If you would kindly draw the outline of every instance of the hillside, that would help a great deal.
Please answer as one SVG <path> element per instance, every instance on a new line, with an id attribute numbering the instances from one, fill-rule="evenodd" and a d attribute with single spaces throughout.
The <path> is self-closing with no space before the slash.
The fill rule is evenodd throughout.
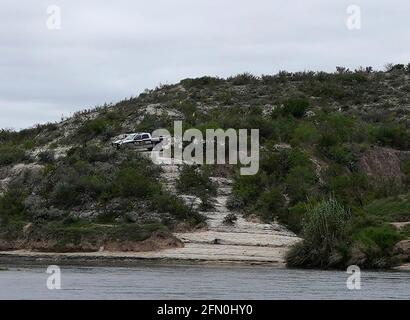
<path id="1" fill-rule="evenodd" d="M 183 80 L 176 85 L 164 85 L 113 105 L 106 105 L 80 112 L 58 123 L 51 123 L 15 132 L 3 129 L 0 134 L 0 250 L 17 249 L 58 252 L 130 251 L 176 250 L 183 255 L 198 251 L 210 253 L 205 260 L 220 249 L 233 256 L 250 256 L 249 249 L 267 261 L 283 261 L 284 255 L 300 236 L 304 239 L 288 255 L 288 266 L 332 268 L 355 264 L 370 268 L 385 268 L 409 261 L 410 211 L 410 66 L 396 65 L 383 72 L 368 68 L 352 71 L 340 67 L 336 73 L 311 72 L 289 73 L 258 77 L 244 74 L 226 79 L 207 77 Z M 237 166 L 220 165 L 171 168 L 152 164 L 147 154 L 112 148 L 110 142 L 119 134 L 167 128 L 172 132 L 173 120 L 182 120 L 185 128 L 260 129 L 261 157 L 259 174 L 252 176 L 239 176 Z M 315 214 L 335 229 L 315 229 Z"/>

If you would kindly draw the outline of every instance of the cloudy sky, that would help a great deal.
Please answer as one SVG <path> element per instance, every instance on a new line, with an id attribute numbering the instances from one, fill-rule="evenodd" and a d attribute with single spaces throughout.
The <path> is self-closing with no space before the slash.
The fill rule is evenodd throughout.
<path id="1" fill-rule="evenodd" d="M 146 88 L 152 88 L 161 83 L 174 83 L 184 78 L 211 75 L 224 77 L 243 72 L 251 72 L 258 75 L 275 73 L 280 70 L 298 71 L 305 70 L 320 70 L 333 71 L 336 65 L 354 67 L 371 65 L 381 70 L 387 62 L 410 63 L 410 18 L 410 2 L 406 0 L 252 0 L 126 0 L 106 1 L 90 0 L 0 0 L 0 128 L 22 128 L 49 121 L 59 120 L 62 115 L 69 116 L 73 111 L 137 95 Z M 361 30 L 349 30 L 346 24 L 349 5 L 358 5 L 361 10 Z M 50 30 L 47 26 L 56 26 L 56 11 L 46 11 L 50 5 L 57 5 L 61 12 L 61 30 Z"/>

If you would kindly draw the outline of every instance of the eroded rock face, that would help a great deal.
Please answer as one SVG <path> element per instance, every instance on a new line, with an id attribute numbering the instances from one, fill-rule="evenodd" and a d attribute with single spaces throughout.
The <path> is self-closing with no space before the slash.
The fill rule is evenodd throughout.
<path id="1" fill-rule="evenodd" d="M 410 260 L 410 240 L 404 240 L 397 243 L 394 248 L 394 252 L 399 255 L 404 262 L 409 262 Z"/>
<path id="2" fill-rule="evenodd" d="M 370 148 L 363 154 L 359 160 L 359 169 L 361 170 L 370 176 L 375 177 L 383 178 L 400 182 L 404 179 L 405 175 L 402 171 L 401 166 L 402 160 L 408 156 L 406 152 L 388 148 L 374 146 Z"/>
<path id="3" fill-rule="evenodd" d="M 38 164 L 27 164 L 21 163 L 15 165 L 1 168 L 0 173 L 0 194 L 4 193 L 7 189 L 10 184 L 19 179 L 26 179 L 25 183 L 30 183 L 36 179 L 41 173 L 44 167 Z"/>
<path id="4" fill-rule="evenodd" d="M 46 237 L 40 239 L 36 237 L 32 237 L 30 233 L 33 231 L 33 224 L 30 223 L 25 226 L 23 231 L 24 237 L 14 240 L 0 239 L 0 251 L 25 250 L 30 250 L 34 255 L 36 251 L 41 252 L 77 253 L 108 252 L 131 252 L 138 257 L 138 253 L 152 253 L 173 248 L 179 248 L 183 247 L 182 242 L 169 233 L 160 230 L 156 231 L 148 238 L 142 241 L 118 241 L 114 239 L 107 239 L 103 237 L 96 240 L 84 238 L 79 243 L 67 242 L 62 248 L 57 239 L 49 239 Z"/>

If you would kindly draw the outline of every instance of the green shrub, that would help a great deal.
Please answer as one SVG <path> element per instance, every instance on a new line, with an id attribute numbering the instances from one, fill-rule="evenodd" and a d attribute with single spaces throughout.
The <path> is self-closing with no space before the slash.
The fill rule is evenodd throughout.
<path id="1" fill-rule="evenodd" d="M 293 247 L 290 251 L 286 258 L 288 266 L 295 267 L 315 267 L 326 268 L 342 264 L 344 263 L 344 257 L 338 252 L 338 248 L 346 241 L 347 235 L 347 227 L 351 214 L 336 200 L 331 198 L 321 202 L 316 205 L 312 205 L 308 206 L 305 219 L 302 224 L 303 228 L 303 242 Z"/>
<path id="2" fill-rule="evenodd" d="M 297 234 L 301 234 L 303 228 L 302 224 L 303 220 L 306 215 L 306 212 L 308 207 L 305 202 L 300 202 L 295 205 L 283 211 L 283 213 L 279 215 L 279 221 L 285 225 L 292 231 Z M 313 203 L 315 202 L 311 200 L 309 200 Z"/>
<path id="3" fill-rule="evenodd" d="M 334 248 L 338 241 L 344 238 L 348 221 L 350 217 L 350 213 L 338 202 L 333 198 L 329 198 L 331 199 L 325 200 L 314 206 L 308 208 L 306 216 L 306 220 L 303 224 L 303 231 L 304 239 L 310 244 L 316 247 L 320 247 L 329 250 L 330 248 Z"/>
<path id="4" fill-rule="evenodd" d="M 315 185 L 316 181 L 316 177 L 313 171 L 310 167 L 297 166 L 292 168 L 289 173 L 286 177 L 285 183 L 286 187 L 286 192 L 289 196 L 292 204 L 302 201 L 302 202 L 306 201 L 308 196 L 313 193 L 313 189 Z"/>
<path id="5" fill-rule="evenodd" d="M 97 118 L 97 119 L 87 121 L 80 130 L 80 134 L 82 134 L 86 136 L 91 138 L 101 134 L 107 129 L 108 125 L 107 121 L 101 118 Z"/>
<path id="6" fill-rule="evenodd" d="M 313 124 L 309 123 L 301 123 L 295 130 L 292 137 L 292 144 L 297 145 L 312 145 L 317 144 L 320 138 L 320 134 L 316 127 Z"/>
<path id="7" fill-rule="evenodd" d="M 336 134 L 333 132 L 323 132 L 319 140 L 319 146 L 322 150 L 326 150 L 329 148 L 338 144 L 340 144 L 340 137 Z"/>
<path id="8" fill-rule="evenodd" d="M 194 225 L 204 221 L 203 217 L 185 204 L 182 199 L 168 193 L 162 192 L 163 193 L 156 194 L 153 202 L 152 203 L 152 209 L 158 212 L 169 213 L 173 216 L 179 220 L 185 221 Z"/>
<path id="9" fill-rule="evenodd" d="M 359 241 L 367 247 L 377 246 L 382 252 L 386 253 L 390 252 L 393 247 L 396 243 L 402 239 L 401 235 L 397 231 L 395 228 L 389 225 L 383 225 L 378 227 L 369 227 L 359 231 L 357 235 L 354 236 L 354 240 Z"/>
<path id="10" fill-rule="evenodd" d="M 408 150 L 410 147 L 410 132 L 406 129 L 404 125 L 394 124 L 383 124 L 375 130 L 373 134 L 374 134 L 377 141 L 378 142 L 383 145 L 388 146 L 394 147 L 403 150 Z"/>
<path id="11" fill-rule="evenodd" d="M 408 160 L 403 161 L 401 166 L 403 174 L 405 175 L 404 182 L 406 185 L 410 186 L 410 159 Z"/>
<path id="12" fill-rule="evenodd" d="M 362 129 L 359 125 L 357 120 L 352 117 L 343 114 L 333 113 L 328 114 L 319 114 L 316 120 L 318 129 L 322 136 L 319 142 L 319 146 L 322 150 L 338 144 L 345 143 L 351 143 L 361 130 Z"/>
<path id="13" fill-rule="evenodd" d="M 261 172 L 257 174 L 249 176 L 237 176 L 234 182 L 233 191 L 237 198 L 242 202 L 246 205 L 255 203 L 257 199 L 265 188 L 267 177 Z"/>
<path id="14" fill-rule="evenodd" d="M 244 85 L 251 84 L 255 82 L 257 82 L 258 78 L 255 76 L 249 73 L 242 73 L 244 74 L 239 74 L 234 77 L 229 78 L 228 81 L 231 81 L 233 85 Z"/>
<path id="15" fill-rule="evenodd" d="M 205 167 L 201 167 L 192 165 L 184 165 L 180 171 L 180 174 L 177 180 L 176 185 L 177 189 L 182 192 L 199 196 L 203 196 L 205 194 L 212 195 L 216 195 L 216 185 L 211 181 L 210 176 L 209 170 Z"/>
<path id="16" fill-rule="evenodd" d="M 94 175 L 90 176 L 82 176 L 78 181 L 77 187 L 77 191 L 91 196 L 95 199 L 96 199 L 102 194 L 105 192 L 109 191 L 110 185 L 111 184 L 102 177 L 102 176 L 97 175 Z"/>
<path id="17" fill-rule="evenodd" d="M 150 177 L 145 176 L 142 170 L 138 168 L 128 167 L 118 170 L 118 172 L 113 182 L 113 188 L 114 192 L 117 196 L 126 197 L 131 197 L 144 198 L 152 195 L 155 190 L 155 186 Z"/>
<path id="18" fill-rule="evenodd" d="M 292 151 L 287 150 L 283 150 L 279 152 L 262 152 L 260 160 L 260 170 L 268 175 L 274 175 L 278 179 L 282 179 L 288 173 L 291 166 Z M 268 146 L 272 149 L 273 147 Z"/>
<path id="19" fill-rule="evenodd" d="M 352 250 L 352 255 L 351 262 L 366 268 L 388 268 L 397 264 L 398 260 L 393 253 L 393 246 L 399 241 L 403 239 L 403 236 L 392 226 L 384 224 L 376 227 L 369 227 L 359 230 L 353 237 L 354 243 L 351 248 L 356 248 L 356 250 L 362 254 L 358 254 Z"/>
<path id="20" fill-rule="evenodd" d="M 75 138 L 79 137 L 81 141 L 85 144 L 91 139 L 99 137 L 105 142 L 116 135 L 118 128 L 119 119 L 111 113 L 102 114 L 102 115 L 95 119 L 86 121 L 81 127 L 78 131 L 78 134 Z"/>
<path id="21" fill-rule="evenodd" d="M 357 156 L 352 150 L 352 149 L 347 146 L 341 145 L 333 145 L 328 148 L 327 152 L 327 156 L 332 160 L 333 160 L 337 163 L 347 166 L 349 168 L 354 168 L 355 164 L 357 161 Z"/>
<path id="22" fill-rule="evenodd" d="M 2 234 L 2 238 L 7 238 L 11 240 L 18 240 L 21 242 L 28 240 L 32 244 L 37 242 L 39 243 L 41 251 L 64 252 L 76 252 L 87 251 L 91 252 L 96 251 L 107 243 L 130 241 L 140 242 L 147 239 L 151 236 L 153 232 L 161 230 L 162 232 L 169 233 L 167 229 L 160 224 L 120 224 L 112 226 L 105 226 L 83 221 L 78 221 L 66 223 L 62 221 L 34 223 L 27 236 L 23 234 L 20 226 L 10 229 L 0 230 Z M 42 242 L 50 243 L 45 247 L 41 247 Z"/>
<path id="23" fill-rule="evenodd" d="M 181 84 L 186 87 L 189 88 L 195 87 L 212 86 L 220 84 L 224 82 L 224 80 L 219 78 L 207 76 L 204 76 L 204 77 L 192 79 L 185 79 L 181 81 Z"/>
<path id="24" fill-rule="evenodd" d="M 268 137 L 273 139 L 278 142 L 290 142 L 292 138 L 293 134 L 294 131 L 297 125 L 297 121 L 294 117 L 290 116 L 279 116 L 271 121 L 269 124 L 271 128 L 272 134 Z"/>
<path id="25" fill-rule="evenodd" d="M 279 188 L 273 188 L 273 189 L 261 193 L 260 197 L 259 197 L 255 206 L 255 210 L 262 219 L 267 222 L 272 222 L 275 217 L 282 216 L 280 212 L 284 209 L 285 200 L 282 194 L 282 190 Z"/>
<path id="26" fill-rule="evenodd" d="M 81 198 L 85 195 L 77 192 L 77 186 L 74 182 L 70 182 L 60 182 L 55 185 L 51 194 L 50 195 L 50 199 L 54 205 L 64 208 L 68 208 L 77 205 L 81 203 Z"/>
<path id="27" fill-rule="evenodd" d="M 384 221 L 390 222 L 410 221 L 410 194 L 406 195 L 398 196 L 379 199 L 374 200 L 366 205 L 363 209 L 367 214 L 372 216 L 379 217 Z"/>
<path id="28" fill-rule="evenodd" d="M 42 151 L 44 152 L 40 152 L 38 155 L 39 162 L 43 164 L 50 164 L 54 162 L 55 161 L 55 157 L 54 152 L 50 151 Z"/>
<path id="29" fill-rule="evenodd" d="M 36 144 L 34 140 L 32 139 L 29 139 L 25 140 L 22 144 L 22 145 L 25 151 L 26 150 L 32 150 L 35 146 Z"/>
<path id="30" fill-rule="evenodd" d="M 365 204 L 368 193 L 372 190 L 369 181 L 368 177 L 364 174 L 358 173 L 351 173 L 353 174 L 348 174 L 331 177 L 330 182 L 331 190 L 336 196 L 339 200 L 345 203 L 362 206 Z"/>
<path id="31" fill-rule="evenodd" d="M 21 162 L 27 159 L 27 157 L 25 151 L 20 148 L 21 147 L 10 145 L 0 145 L 0 166 L 15 164 L 16 163 Z"/>
<path id="32" fill-rule="evenodd" d="M 15 190 L 11 189 L 2 195 L 0 195 L 0 224 L 7 224 L 11 220 L 18 220 L 22 218 L 24 213 L 24 207 L 23 203 L 24 195 L 20 190 Z"/>
<path id="33" fill-rule="evenodd" d="M 305 98 L 292 98 L 285 101 L 284 104 L 283 112 L 286 114 L 290 114 L 296 118 L 300 118 L 304 116 L 309 106 L 309 100 Z"/>
<path id="34" fill-rule="evenodd" d="M 81 160 L 92 163 L 97 162 L 109 162 L 115 160 L 116 156 L 114 149 L 105 149 L 95 145 L 90 145 L 88 146 L 78 147 L 74 147 L 67 151 L 67 159 L 70 164 L 74 164 L 76 162 Z"/>
<path id="35" fill-rule="evenodd" d="M 317 82 L 313 82 L 311 88 L 309 88 L 309 92 L 310 91 L 312 96 L 316 96 L 320 97 L 333 99 L 335 100 L 339 100 L 344 99 L 348 97 L 348 93 L 345 88 L 344 88 L 338 84 L 334 83 L 325 82 L 323 83 Z"/>

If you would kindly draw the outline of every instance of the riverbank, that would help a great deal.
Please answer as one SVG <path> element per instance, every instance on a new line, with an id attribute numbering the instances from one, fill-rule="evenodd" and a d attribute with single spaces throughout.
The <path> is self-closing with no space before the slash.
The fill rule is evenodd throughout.
<path id="1" fill-rule="evenodd" d="M 143 265 L 161 265 L 166 266 L 170 265 L 215 266 L 241 266 L 245 267 L 250 266 L 268 266 L 272 268 L 286 269 L 286 265 L 283 259 L 261 259 L 256 256 L 249 259 L 243 256 L 239 259 L 215 256 L 214 258 L 205 257 L 201 258 L 194 255 L 190 256 L 178 256 L 168 250 L 164 252 L 101 252 L 79 253 L 53 253 L 37 252 L 22 250 L 0 252 L 0 266 L 6 266 L 51 265 L 89 267 L 137 267 Z M 410 264 L 408 263 L 392 268 L 391 272 L 403 272 L 410 273 Z M 291 269 L 294 270 L 303 270 L 301 269 Z"/>
<path id="2" fill-rule="evenodd" d="M 234 213 L 227 208 L 227 203 L 229 196 L 232 192 L 232 180 L 220 177 L 211 177 L 217 186 L 217 194 L 212 200 L 213 206 L 211 210 L 199 212 L 206 218 L 207 226 L 200 229 L 181 229 L 172 234 L 171 238 L 163 236 L 147 239 L 149 246 L 137 248 L 135 245 L 127 250 L 121 250 L 120 246 L 116 246 L 117 249 L 101 245 L 101 250 L 87 250 L 91 252 L 78 252 L 62 253 L 44 252 L 40 249 L 34 250 L 26 250 L 20 247 L 12 247 L 12 249 L 23 249 L 0 252 L 0 263 L 23 263 L 90 265 L 111 265 L 115 266 L 130 265 L 137 265 L 143 262 L 165 263 L 172 262 L 187 264 L 222 264 L 233 265 L 237 264 L 252 265 L 268 265 L 280 267 L 285 267 L 285 256 L 292 245 L 301 240 L 283 226 L 275 222 L 269 224 L 261 222 L 256 216 L 245 217 L 235 212 L 236 219 L 235 223 L 225 223 L 225 216 Z M 163 179 L 168 191 L 176 193 L 175 183 L 179 175 L 180 169 L 178 165 L 163 165 Z M 198 208 L 200 201 L 197 197 L 190 195 L 181 195 L 182 199 L 189 205 Z"/>
<path id="3" fill-rule="evenodd" d="M 398 266 L 394 268 L 394 270 L 401 271 L 403 271 L 410 272 L 410 263 L 405 263 L 407 264 L 403 264 Z"/>
<path id="4" fill-rule="evenodd" d="M 0 265 L 49 265 L 54 264 L 61 265 L 84 266 L 111 266 L 119 267 L 138 266 L 142 264 L 164 264 L 199 265 L 266 265 L 283 268 L 285 265 L 283 260 L 279 259 L 249 259 L 244 258 L 240 259 L 231 259 L 228 257 L 201 258 L 195 255 L 187 256 L 178 255 L 170 250 L 166 250 L 159 252 L 102 252 L 80 253 L 53 253 L 37 252 L 22 250 L 0 252 Z"/>

